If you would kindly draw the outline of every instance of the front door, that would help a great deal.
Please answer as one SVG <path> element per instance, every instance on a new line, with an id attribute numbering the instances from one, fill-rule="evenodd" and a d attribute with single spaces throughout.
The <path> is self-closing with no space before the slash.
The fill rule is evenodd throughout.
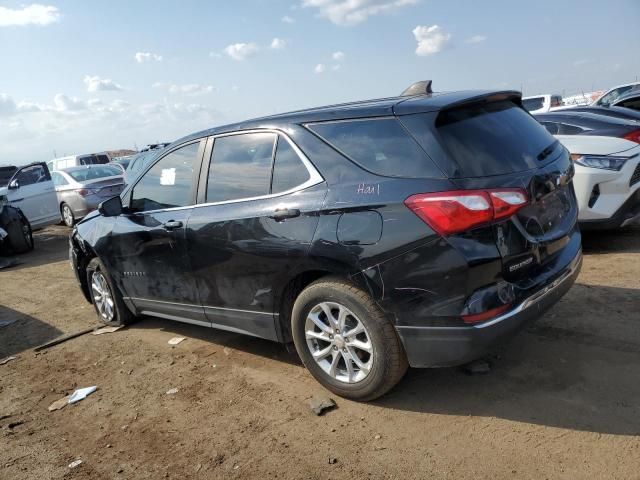
<path id="1" fill-rule="evenodd" d="M 189 255 L 205 313 L 214 327 L 253 335 L 273 340 L 277 339 L 274 316 L 280 306 L 273 304 L 276 287 L 290 277 L 291 273 L 307 254 L 318 222 L 318 212 L 326 194 L 326 184 L 295 146 L 285 136 L 274 133 L 245 133 L 215 138 L 207 179 L 200 182 L 202 192 L 199 199 L 205 203 L 194 208 L 188 224 L 188 243 Z"/>
<path id="2" fill-rule="evenodd" d="M 112 234 L 109 258 L 113 259 L 114 265 L 110 266 L 110 271 L 116 271 L 123 290 L 140 313 L 197 323 L 209 324 L 204 318 L 186 249 L 186 229 L 195 201 L 195 184 L 202 154 L 199 140 L 173 150 L 163 156 L 138 180 L 125 200 L 125 213 L 117 218 Z"/>
<path id="3" fill-rule="evenodd" d="M 19 169 L 14 175 L 10 182 L 7 197 L 8 201 L 13 205 L 21 209 L 33 228 L 42 227 L 55 222 L 59 217 L 57 198 L 54 185 L 48 170 L 45 164 L 34 164 Z"/>

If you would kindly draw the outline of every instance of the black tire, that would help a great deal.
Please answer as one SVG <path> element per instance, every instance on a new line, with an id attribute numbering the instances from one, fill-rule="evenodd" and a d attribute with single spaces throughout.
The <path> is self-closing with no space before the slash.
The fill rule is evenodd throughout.
<path id="1" fill-rule="evenodd" d="M 19 254 L 22 253 L 26 253 L 34 249 L 33 237 L 31 227 L 27 219 L 23 217 L 19 220 L 12 221 L 7 227 L 8 238 L 10 247 L 13 253 Z"/>
<path id="2" fill-rule="evenodd" d="M 292 335 L 297 352 L 305 366 L 319 383 L 332 392 L 340 396 L 354 400 L 363 401 L 373 400 L 385 394 L 399 382 L 405 373 L 408 366 L 405 352 L 392 324 L 368 293 L 343 279 L 335 277 L 325 277 L 311 284 L 302 291 L 294 303 L 291 321 Z M 373 362 L 368 374 L 361 380 L 354 383 L 347 383 L 331 376 L 314 360 L 305 336 L 305 323 L 310 311 L 323 302 L 330 302 L 342 305 L 352 312 L 363 325 L 373 347 L 371 355 Z"/>
<path id="3" fill-rule="evenodd" d="M 124 303 L 121 293 L 114 284 L 106 269 L 100 259 L 96 257 L 90 261 L 86 269 L 86 273 L 87 283 L 91 298 L 93 304 L 99 319 L 103 323 L 110 326 L 117 326 L 128 325 L 137 319 Z M 114 311 L 112 319 L 107 321 L 100 311 L 94 297 L 94 292 L 92 285 L 94 275 L 98 273 L 103 276 L 109 289 L 111 297 L 113 301 L 113 309 Z"/>
<path id="4" fill-rule="evenodd" d="M 68 227 L 72 228 L 75 225 L 76 221 L 73 211 L 69 205 L 64 202 L 61 206 L 60 210 L 62 222 Z"/>

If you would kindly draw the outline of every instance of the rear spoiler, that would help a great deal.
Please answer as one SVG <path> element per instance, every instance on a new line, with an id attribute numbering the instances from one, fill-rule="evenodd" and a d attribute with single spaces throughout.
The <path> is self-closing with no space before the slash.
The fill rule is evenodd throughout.
<path id="1" fill-rule="evenodd" d="M 446 110 L 468 106 L 503 101 L 510 101 L 522 108 L 522 96 L 521 92 L 513 90 L 479 90 L 433 93 L 431 89 L 432 81 L 423 81 L 414 83 L 401 94 L 402 99 L 394 105 L 393 110 L 396 115 Z"/>

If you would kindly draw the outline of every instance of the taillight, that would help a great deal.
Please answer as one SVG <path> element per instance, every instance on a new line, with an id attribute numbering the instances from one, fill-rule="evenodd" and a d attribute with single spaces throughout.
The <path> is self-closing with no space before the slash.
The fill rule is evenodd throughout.
<path id="1" fill-rule="evenodd" d="M 438 233 L 442 235 L 449 235 L 465 231 L 477 226 L 490 223 L 494 221 L 510 217 L 529 202 L 527 194 L 523 189 L 494 189 L 490 190 L 467 190 L 420 194 L 412 195 L 403 202 L 420 218 Z"/>
<path id="2" fill-rule="evenodd" d="M 85 197 L 91 194 L 93 194 L 97 193 L 97 190 L 95 189 L 83 189 L 85 188 L 76 190 L 77 192 L 80 196 Z"/>
<path id="3" fill-rule="evenodd" d="M 628 133 L 622 137 L 624 138 L 624 139 L 632 141 L 636 143 L 640 143 L 640 129 L 639 129 Z"/>

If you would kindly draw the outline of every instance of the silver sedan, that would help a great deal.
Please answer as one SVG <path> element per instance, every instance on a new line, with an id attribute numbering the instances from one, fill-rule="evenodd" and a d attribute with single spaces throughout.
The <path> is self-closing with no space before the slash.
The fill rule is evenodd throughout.
<path id="1" fill-rule="evenodd" d="M 90 212 L 96 209 L 101 202 L 112 197 L 120 194 L 124 186 L 124 182 L 122 169 L 114 165 L 102 164 L 77 166 L 51 172 L 56 192 L 62 220 L 67 226 L 71 227 L 80 219 Z"/>

